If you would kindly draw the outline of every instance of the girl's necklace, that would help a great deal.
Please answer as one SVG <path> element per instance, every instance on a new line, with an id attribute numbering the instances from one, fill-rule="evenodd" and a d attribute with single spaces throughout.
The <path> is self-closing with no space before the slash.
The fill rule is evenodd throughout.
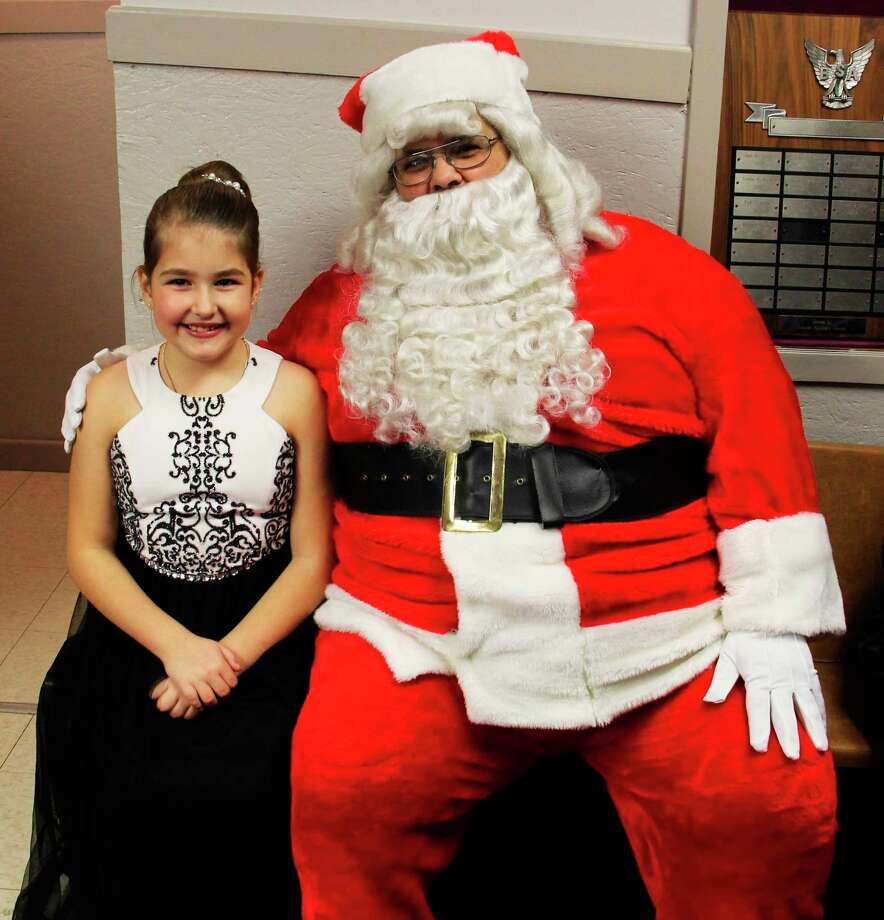
<path id="1" fill-rule="evenodd" d="M 160 347 L 159 354 L 160 366 L 172 389 L 177 394 L 181 395 L 180 391 L 177 387 L 169 370 L 165 356 L 165 351 L 166 343 L 164 342 Z M 244 373 L 248 364 L 249 352 L 248 346 L 243 338 L 240 340 L 245 347 L 246 354 L 243 368 L 240 379 Z"/>
<path id="2" fill-rule="evenodd" d="M 162 343 L 160 350 L 160 366 L 170 385 L 174 392 L 181 394 L 180 393 L 169 371 L 165 357 L 165 343 Z"/>

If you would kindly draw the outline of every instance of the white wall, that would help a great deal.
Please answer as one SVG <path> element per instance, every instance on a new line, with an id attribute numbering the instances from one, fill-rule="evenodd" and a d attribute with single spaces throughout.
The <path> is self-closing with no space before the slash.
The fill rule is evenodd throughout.
<path id="1" fill-rule="evenodd" d="M 141 250 L 144 222 L 152 202 L 190 167 L 216 157 L 229 160 L 246 175 L 261 217 L 263 257 L 268 275 L 250 336 L 257 337 L 275 326 L 313 277 L 332 263 L 336 242 L 354 218 L 349 176 L 360 154 L 357 134 L 341 123 L 335 109 L 353 81 L 348 78 L 204 68 L 118 64 L 114 66 L 116 100 L 124 278 L 143 260 Z M 680 105 L 537 93 L 532 102 L 545 127 L 566 153 L 583 160 L 603 183 L 606 206 L 646 217 L 672 230 L 677 229 L 685 127 L 685 113 Z M 134 302 L 126 284 L 124 293 L 127 342 L 141 344 L 155 341 L 148 314 Z"/>
<path id="2" fill-rule="evenodd" d="M 540 4 L 535 0 L 450 0 L 404 4 L 398 0 L 252 0 L 122 0 L 123 6 L 263 13 L 469 27 L 478 30 L 499 29 L 561 35 L 607 38 L 622 41 L 690 45 L 691 0 L 621 0 L 615 3 L 610 0 L 549 0 Z"/>
<path id="3" fill-rule="evenodd" d="M 884 388 L 877 386 L 862 386 L 803 384 L 797 386 L 806 436 L 810 440 L 871 445 L 884 445 Z"/>
<path id="4" fill-rule="evenodd" d="M 274 326 L 312 278 L 332 261 L 336 242 L 351 220 L 350 174 L 359 154 L 357 136 L 340 123 L 335 109 L 352 82 L 349 78 L 283 73 L 136 64 L 115 64 L 124 278 L 139 264 L 143 223 L 152 201 L 190 166 L 214 157 L 228 159 L 243 171 L 251 185 L 262 220 L 263 257 L 269 271 L 258 318 L 250 334 L 256 337 Z M 535 0 L 462 0 L 404 5 L 398 0 L 123 0 L 122 6 L 350 18 L 438 25 L 504 29 L 664 44 L 688 45 L 692 0 L 583 0 L 579 19 L 569 0 L 554 0 L 538 5 Z M 608 207 L 642 215 L 675 231 L 678 225 L 686 127 L 682 105 L 534 92 L 534 105 L 546 128 L 566 152 L 585 161 L 601 181 Z M 137 343 L 153 341 L 149 320 L 125 291 L 126 340 Z"/>

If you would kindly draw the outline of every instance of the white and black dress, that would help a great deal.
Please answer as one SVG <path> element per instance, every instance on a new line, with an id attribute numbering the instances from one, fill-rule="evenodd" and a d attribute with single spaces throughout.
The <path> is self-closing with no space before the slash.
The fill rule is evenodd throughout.
<path id="1" fill-rule="evenodd" d="M 289 763 L 291 731 L 306 693 L 315 632 L 311 618 L 246 671 L 230 696 L 188 722 L 159 712 L 148 692 L 165 675 L 160 661 L 88 604 L 43 682 L 38 710 L 38 752 L 32 851 L 14 920 L 180 917 L 292 919 L 299 916 L 299 891 L 291 857 Z M 120 524 L 116 554 L 152 601 L 199 636 L 221 639 L 252 607 L 290 561 L 289 520 L 294 494 L 295 443 L 262 408 L 275 378 L 280 357 L 251 343 L 244 377 L 228 392 L 211 398 L 180 395 L 166 387 L 159 374 L 156 346 L 128 359 L 129 379 L 143 410 L 120 430 L 112 443 L 110 460 Z"/>

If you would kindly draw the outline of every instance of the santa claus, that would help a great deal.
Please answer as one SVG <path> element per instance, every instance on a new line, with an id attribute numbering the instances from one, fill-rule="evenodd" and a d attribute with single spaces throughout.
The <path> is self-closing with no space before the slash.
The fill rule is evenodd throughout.
<path id="1" fill-rule="evenodd" d="M 823 702 L 805 637 L 844 630 L 841 601 L 793 389 L 755 309 L 738 282 L 707 255 L 643 220 L 600 211 L 599 185 L 544 135 L 524 87 L 527 69 L 508 35 L 488 32 L 474 39 L 414 49 L 359 80 L 340 107 L 343 120 L 361 133 L 364 154 L 356 180 L 365 218 L 341 244 L 338 263 L 307 288 L 265 344 L 315 371 L 326 393 L 337 478 L 336 568 L 317 621 L 321 628 L 310 692 L 293 738 L 293 840 L 307 918 L 429 918 L 425 884 L 451 860 L 473 806 L 546 754 L 573 749 L 605 777 L 659 918 L 819 918 L 834 836 L 834 772 L 827 748 Z"/>

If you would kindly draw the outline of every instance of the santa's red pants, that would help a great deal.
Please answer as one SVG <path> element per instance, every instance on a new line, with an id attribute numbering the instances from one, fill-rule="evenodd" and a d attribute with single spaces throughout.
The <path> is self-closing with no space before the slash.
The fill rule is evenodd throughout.
<path id="1" fill-rule="evenodd" d="M 830 867 L 835 829 L 835 783 L 831 756 L 816 753 L 802 728 L 800 762 L 787 762 L 773 737 L 766 755 L 750 750 L 742 688 L 718 706 L 701 702 L 710 678 L 709 670 L 670 695 L 617 719 L 608 727 L 575 731 L 509 729 L 469 724 L 455 679 L 431 675 L 397 685 L 381 655 L 358 636 L 321 632 L 308 696 L 293 738 L 293 851 L 302 884 L 304 920 L 415 920 L 432 917 L 425 898 L 426 883 L 452 860 L 472 806 L 525 771 L 540 756 L 574 748 L 604 777 L 634 851 L 643 878 L 661 920 L 777 920 L 822 917 L 821 898 Z M 585 914 L 591 916 L 591 889 L 586 891 Z"/>

